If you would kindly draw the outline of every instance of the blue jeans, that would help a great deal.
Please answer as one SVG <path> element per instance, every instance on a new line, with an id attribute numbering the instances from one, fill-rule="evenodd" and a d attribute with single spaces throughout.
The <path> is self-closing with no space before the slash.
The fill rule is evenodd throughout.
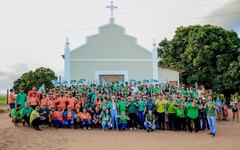
<path id="1" fill-rule="evenodd" d="M 209 125 L 211 133 L 214 133 L 215 135 L 216 131 L 216 117 L 214 116 L 207 116 L 207 118 Z"/>
<path id="2" fill-rule="evenodd" d="M 149 130 L 149 128 L 153 130 L 156 128 L 155 124 L 153 124 L 150 128 L 150 124 L 148 122 L 144 122 L 144 125 L 147 130 Z"/>
<path id="3" fill-rule="evenodd" d="M 127 125 L 127 123 L 120 123 L 118 124 L 119 128 L 120 128 L 124 130 L 126 129 Z"/>
<path id="4" fill-rule="evenodd" d="M 67 120 L 64 122 L 64 126 L 67 126 L 74 127 L 74 123 L 75 122 L 71 123 L 71 120 Z"/>
<path id="5" fill-rule="evenodd" d="M 143 112 L 145 111 L 138 111 L 139 122 L 141 129 L 143 126 L 144 120 L 144 116 Z"/>
<path id="6" fill-rule="evenodd" d="M 114 130 L 114 123 L 115 123 L 117 130 L 118 128 L 118 120 L 117 116 L 118 114 L 116 109 L 111 109 L 110 112 L 112 119 L 112 127 Z"/>
<path id="7" fill-rule="evenodd" d="M 113 127 L 111 126 L 113 125 L 109 125 L 109 121 L 105 121 L 103 122 L 102 123 L 102 129 L 109 128 Z"/>
<path id="8" fill-rule="evenodd" d="M 64 122 L 60 120 L 56 119 L 54 119 L 54 124 L 57 129 L 59 126 L 64 126 Z"/>
<path id="9" fill-rule="evenodd" d="M 202 120 L 202 124 L 200 129 L 202 130 L 206 129 L 206 124 L 207 120 L 206 115 L 204 112 L 200 112 L 200 119 Z"/>
<path id="10" fill-rule="evenodd" d="M 88 121 L 83 121 L 82 124 L 83 127 L 91 127 L 92 123 L 90 120 Z"/>
<path id="11" fill-rule="evenodd" d="M 15 103 L 10 103 L 9 105 L 11 110 L 15 108 Z"/>

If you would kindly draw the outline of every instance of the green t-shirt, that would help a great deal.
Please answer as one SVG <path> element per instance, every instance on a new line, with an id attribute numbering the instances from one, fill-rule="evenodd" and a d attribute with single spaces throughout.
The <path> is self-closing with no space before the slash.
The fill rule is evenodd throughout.
<path id="1" fill-rule="evenodd" d="M 206 106 L 207 116 L 215 116 L 215 110 L 214 105 L 215 107 L 215 102 L 210 102 L 212 103 L 208 102 L 207 101 Z"/>
<path id="2" fill-rule="evenodd" d="M 137 103 L 139 106 L 138 107 L 138 111 L 144 111 L 144 106 L 146 102 L 143 100 L 141 101 L 137 101 Z"/>
<path id="3" fill-rule="evenodd" d="M 188 105 L 187 108 L 187 116 L 191 118 L 192 119 L 196 119 L 198 116 L 198 114 L 200 106 L 198 105 L 197 104 L 195 108 L 192 107 L 192 105 Z"/>
<path id="4" fill-rule="evenodd" d="M 119 119 L 119 122 L 122 123 L 127 123 L 127 119 L 129 119 L 129 118 L 126 114 L 125 116 L 121 116 Z"/>
<path id="5" fill-rule="evenodd" d="M 115 107 L 117 110 L 119 108 L 119 104 L 116 102 L 113 103 L 112 101 L 110 102 L 109 102 L 107 106 L 108 108 L 113 109 Z"/>
<path id="6" fill-rule="evenodd" d="M 25 103 L 27 100 L 27 94 L 23 93 L 18 93 L 16 97 L 16 98 L 18 102 L 18 104 L 22 105 L 21 106 L 21 108 L 25 107 Z"/>
<path id="7" fill-rule="evenodd" d="M 78 88 L 78 93 L 84 93 L 84 89 L 82 88 Z"/>
<path id="8" fill-rule="evenodd" d="M 22 111 L 20 110 L 17 111 L 15 107 L 15 109 L 12 109 L 11 114 L 12 119 L 15 115 L 16 117 L 16 119 L 19 120 L 22 118 Z"/>
<path id="9" fill-rule="evenodd" d="M 122 111 L 124 111 L 126 112 L 126 106 L 128 102 L 124 101 L 120 101 L 118 102 L 119 106 L 119 112 L 121 115 Z"/>
<path id="10" fill-rule="evenodd" d="M 149 92 L 153 92 L 153 88 L 151 87 L 149 87 L 148 90 Z"/>
<path id="11" fill-rule="evenodd" d="M 156 105 L 159 105 L 157 107 L 157 111 L 158 113 L 162 113 L 165 112 L 165 106 L 166 102 L 163 98 L 163 100 L 158 100 L 160 99 L 156 100 Z"/>
<path id="12" fill-rule="evenodd" d="M 182 96 L 183 95 L 187 95 L 187 91 L 185 89 L 181 91 Z"/>
<path id="13" fill-rule="evenodd" d="M 159 88 L 154 87 L 156 88 L 153 88 L 153 92 L 158 93 L 160 93 L 158 92 L 162 90 L 162 89 L 158 87 Z"/>
<path id="14" fill-rule="evenodd" d="M 111 114 L 107 114 L 103 113 L 102 116 L 102 122 L 106 122 L 110 121 L 111 116 L 109 115 Z"/>
<path id="15" fill-rule="evenodd" d="M 169 114 L 175 114 L 175 110 L 173 106 L 171 105 L 176 104 L 172 101 L 168 101 L 167 103 L 168 111 Z"/>
<path id="16" fill-rule="evenodd" d="M 113 88 L 113 91 L 117 91 L 117 90 L 121 91 L 122 89 L 123 88 L 119 85 L 117 86 L 116 84 Z"/>
<path id="17" fill-rule="evenodd" d="M 151 116 L 148 114 L 147 113 L 145 117 L 149 122 L 153 123 L 153 122 L 155 119 L 155 115 L 153 113 Z"/>
<path id="18" fill-rule="evenodd" d="M 102 111 L 105 111 L 107 109 L 107 105 L 105 103 L 101 103 L 100 107 Z"/>
<path id="19" fill-rule="evenodd" d="M 137 113 L 137 108 L 135 104 L 133 104 L 138 102 L 135 100 L 133 101 L 128 102 L 130 103 L 128 107 L 128 113 Z"/>
<path id="20" fill-rule="evenodd" d="M 33 110 L 30 116 L 30 119 L 29 120 L 32 125 L 32 122 L 35 118 L 40 116 L 38 112 L 35 110 Z"/>
<path id="21" fill-rule="evenodd" d="M 176 108 L 176 116 L 181 117 L 185 117 L 185 112 L 184 114 L 185 109 L 183 108 Z"/>
<path id="22" fill-rule="evenodd" d="M 29 106 L 27 109 L 25 106 L 22 110 L 22 115 L 29 115 L 30 117 L 30 115 L 33 110 L 33 108 Z"/>

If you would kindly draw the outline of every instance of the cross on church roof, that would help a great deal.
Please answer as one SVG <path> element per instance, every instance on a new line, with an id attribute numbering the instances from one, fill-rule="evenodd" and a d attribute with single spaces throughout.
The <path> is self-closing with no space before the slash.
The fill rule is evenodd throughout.
<path id="1" fill-rule="evenodd" d="M 118 7 L 113 5 L 113 1 L 111 1 L 111 5 L 105 7 L 108 8 L 111 10 L 111 18 L 113 18 L 113 10 L 118 8 Z"/>

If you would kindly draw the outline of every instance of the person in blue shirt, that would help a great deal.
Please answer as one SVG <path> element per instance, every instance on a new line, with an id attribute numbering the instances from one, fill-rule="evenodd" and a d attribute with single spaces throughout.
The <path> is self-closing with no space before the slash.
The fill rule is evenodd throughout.
<path id="1" fill-rule="evenodd" d="M 222 106 L 222 102 L 220 100 L 218 96 L 215 102 L 215 103 L 218 108 L 217 110 L 218 120 L 222 120 L 223 114 Z"/>

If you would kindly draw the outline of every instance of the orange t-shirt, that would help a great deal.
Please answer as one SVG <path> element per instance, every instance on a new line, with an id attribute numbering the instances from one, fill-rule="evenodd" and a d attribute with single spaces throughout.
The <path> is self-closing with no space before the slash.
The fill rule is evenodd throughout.
<path id="1" fill-rule="evenodd" d="M 11 104 L 11 103 L 15 103 L 15 98 L 13 93 L 11 91 L 9 94 L 8 103 Z"/>
<path id="2" fill-rule="evenodd" d="M 72 116 L 72 111 L 68 111 L 67 114 L 67 120 L 71 120 Z"/>
<path id="3" fill-rule="evenodd" d="M 63 121 L 63 111 L 55 111 L 54 114 L 54 118 L 56 118 L 58 120 Z"/>
<path id="4" fill-rule="evenodd" d="M 48 102 L 48 106 L 51 108 L 56 108 L 56 102 L 58 101 L 54 100 L 49 100 Z"/>
<path id="5" fill-rule="evenodd" d="M 101 102 L 102 104 L 101 100 L 97 101 L 97 99 L 94 103 L 95 106 L 99 108 L 100 108 Z"/>
<path id="6" fill-rule="evenodd" d="M 30 97 L 29 100 L 29 104 L 34 106 L 38 105 L 38 98 L 36 97 Z"/>
<path id="7" fill-rule="evenodd" d="M 76 102 L 77 104 L 77 99 L 73 97 L 71 99 L 69 96 L 68 101 L 68 106 L 71 106 L 71 109 L 74 110 L 75 106 Z"/>
<path id="8" fill-rule="evenodd" d="M 88 113 L 82 113 L 81 116 L 82 119 L 85 120 L 90 120 L 91 119 L 91 115 Z"/>
<path id="9" fill-rule="evenodd" d="M 40 108 L 41 106 L 42 108 L 43 104 L 48 104 L 49 98 L 47 97 L 41 100 Z"/>
<path id="10" fill-rule="evenodd" d="M 59 106 L 63 109 L 66 109 L 66 98 L 64 97 L 59 97 L 58 100 L 59 104 L 57 105 Z"/>

